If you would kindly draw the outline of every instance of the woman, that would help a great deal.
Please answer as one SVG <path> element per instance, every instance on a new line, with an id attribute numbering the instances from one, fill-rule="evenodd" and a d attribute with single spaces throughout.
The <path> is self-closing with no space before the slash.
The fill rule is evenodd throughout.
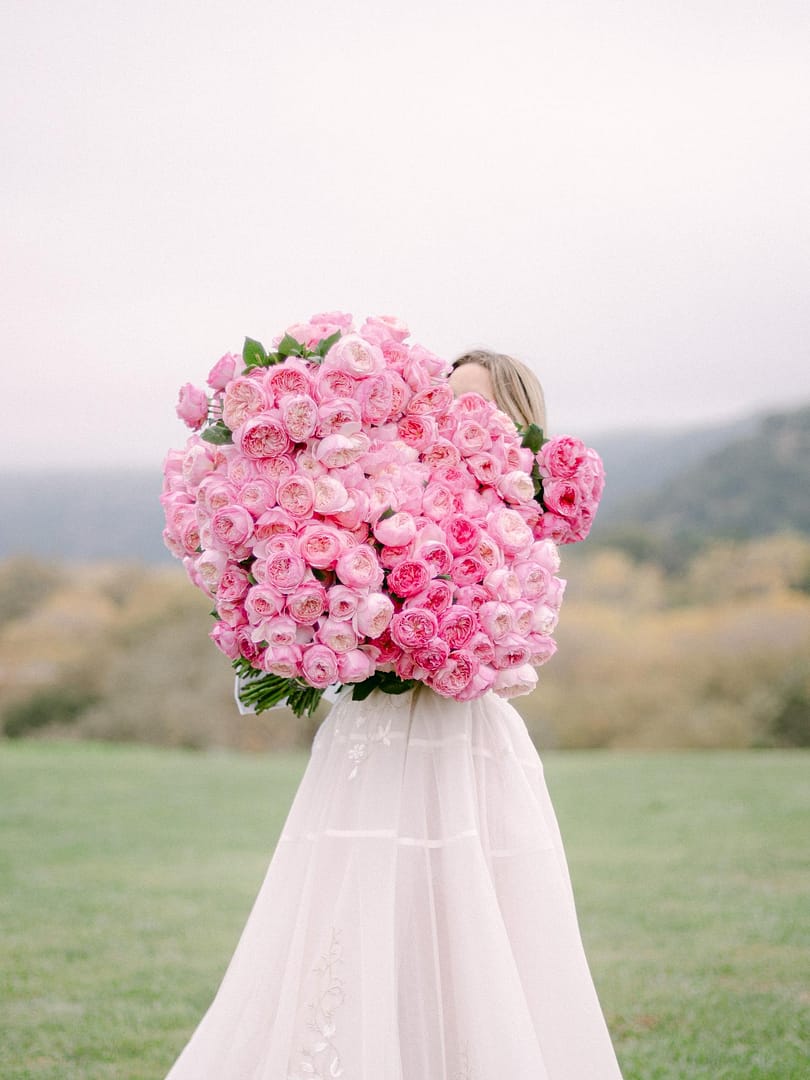
<path id="1" fill-rule="evenodd" d="M 441 697 L 423 685 L 402 695 L 374 693 L 358 702 L 346 688 L 315 735 L 310 758 L 258 896 L 214 1000 L 166 1080 L 311 1080 L 314 1076 L 357 1080 L 503 1080 L 506 1076 L 545 1080 L 618 1080 L 620 1073 L 584 955 L 562 842 L 543 776 L 542 764 L 521 717 L 509 703 L 491 692 L 467 703 Z M 494 402 L 519 425 L 546 423 L 542 389 L 530 370 L 510 357 L 476 350 L 457 359 L 450 381 L 457 395 L 473 389 Z"/>

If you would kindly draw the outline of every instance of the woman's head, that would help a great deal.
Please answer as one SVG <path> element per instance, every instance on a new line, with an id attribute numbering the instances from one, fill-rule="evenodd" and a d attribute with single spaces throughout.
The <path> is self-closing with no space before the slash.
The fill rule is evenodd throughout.
<path id="1" fill-rule="evenodd" d="M 484 350 L 474 350 L 464 354 L 454 361 L 450 382 L 456 394 L 474 391 L 491 400 L 519 426 L 526 427 L 532 422 L 545 430 L 546 424 L 546 414 L 543 390 L 539 380 L 527 366 L 509 356 Z"/>

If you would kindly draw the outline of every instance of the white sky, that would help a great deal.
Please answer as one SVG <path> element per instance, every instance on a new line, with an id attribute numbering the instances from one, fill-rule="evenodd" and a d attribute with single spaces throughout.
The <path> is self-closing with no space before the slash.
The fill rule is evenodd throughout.
<path id="1" fill-rule="evenodd" d="M 0 21 L 2 277 L 3 469 L 58 464 L 157 464 L 185 435 L 173 409 L 181 382 L 202 382 L 210 364 L 249 335 L 264 339 L 320 309 L 396 314 L 409 323 L 414 339 L 450 357 L 475 344 L 512 352 L 531 363 L 545 384 L 552 429 L 579 432 L 718 419 L 810 398 L 808 303 L 810 295 L 810 4 L 805 0 L 523 0 L 339 0 L 230 0 L 226 3 L 182 0 L 4 0 Z"/>

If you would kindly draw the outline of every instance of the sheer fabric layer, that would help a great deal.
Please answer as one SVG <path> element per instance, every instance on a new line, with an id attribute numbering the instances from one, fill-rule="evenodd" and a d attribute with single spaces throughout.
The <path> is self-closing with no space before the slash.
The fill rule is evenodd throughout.
<path id="1" fill-rule="evenodd" d="M 354 1080 L 505 1080 L 616 1080 L 620 1074 L 583 951 L 563 847 L 537 754 L 522 719 L 512 706 L 491 694 L 470 703 L 454 702 L 423 688 L 399 697 L 374 692 L 364 703 L 342 697 L 318 729 L 306 769 L 260 891 L 215 998 L 166 1080 L 310 1080 L 314 1077 Z"/>

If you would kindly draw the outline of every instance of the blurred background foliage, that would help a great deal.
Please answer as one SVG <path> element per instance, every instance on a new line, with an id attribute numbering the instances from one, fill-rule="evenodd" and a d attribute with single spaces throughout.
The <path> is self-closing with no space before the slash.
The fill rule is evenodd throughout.
<path id="1" fill-rule="evenodd" d="M 515 701 L 539 747 L 636 747 L 645 748 L 810 746 L 810 406 L 696 433 L 631 433 L 590 440 L 601 450 L 609 478 L 598 522 L 587 542 L 562 549 L 566 595 L 556 636 L 559 651 L 541 671 L 536 693 Z M 160 549 L 159 476 L 105 474 L 0 478 L 0 491 L 7 509 L 0 537 L 0 726 L 4 737 L 101 738 L 200 748 L 214 746 L 248 749 L 308 747 L 326 708 L 300 721 L 283 709 L 243 718 L 234 709 L 232 668 L 208 639 L 210 602 L 190 585 L 182 568 Z"/>

